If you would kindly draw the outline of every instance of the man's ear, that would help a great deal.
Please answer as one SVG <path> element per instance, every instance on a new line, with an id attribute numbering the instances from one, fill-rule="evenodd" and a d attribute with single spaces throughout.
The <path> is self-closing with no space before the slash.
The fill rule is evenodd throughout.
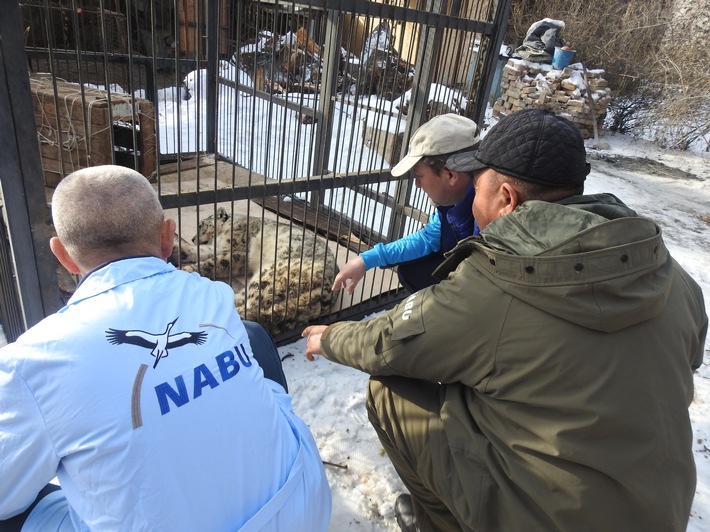
<path id="1" fill-rule="evenodd" d="M 502 204 L 500 210 L 500 216 L 506 215 L 514 211 L 522 202 L 522 198 L 520 192 L 507 181 L 504 181 L 500 184 L 499 193 Z"/>
<path id="2" fill-rule="evenodd" d="M 160 236 L 161 258 L 166 259 L 166 260 L 172 255 L 174 244 L 176 225 L 175 221 L 171 219 L 167 219 L 162 222 Z"/>
<path id="3" fill-rule="evenodd" d="M 446 167 L 444 167 L 442 171 L 447 173 L 445 175 L 449 182 L 450 186 L 454 187 L 459 180 L 467 174 L 461 174 L 457 172 L 451 170 Z"/>
<path id="4" fill-rule="evenodd" d="M 52 237 L 50 240 L 50 249 L 62 266 L 68 271 L 73 274 L 80 274 L 80 269 L 79 267 L 69 254 L 61 241 L 58 237 Z"/>

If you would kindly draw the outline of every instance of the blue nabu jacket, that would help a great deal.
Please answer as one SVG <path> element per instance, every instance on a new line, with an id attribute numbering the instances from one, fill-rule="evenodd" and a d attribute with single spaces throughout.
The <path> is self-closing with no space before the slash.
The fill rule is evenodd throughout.
<path id="1" fill-rule="evenodd" d="M 235 308 L 232 287 L 178 269 L 155 257 L 133 257 L 109 263 L 88 274 L 64 308 L 40 322 L 0 352 L 0 520 L 25 511 L 42 487 L 57 476 L 69 507 L 69 518 L 75 530 L 145 531 L 252 530 L 326 531 L 329 521 L 331 504 L 330 491 L 316 444 L 307 426 L 294 414 L 290 397 L 280 385 L 266 378 L 253 355 L 248 335 Z"/>

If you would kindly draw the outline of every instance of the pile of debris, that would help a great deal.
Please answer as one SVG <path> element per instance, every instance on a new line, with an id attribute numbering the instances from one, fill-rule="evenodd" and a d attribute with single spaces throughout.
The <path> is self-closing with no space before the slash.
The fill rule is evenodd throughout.
<path id="1" fill-rule="evenodd" d="M 301 28 L 295 33 L 289 32 L 283 36 L 266 31 L 259 32 L 256 42 L 242 47 L 233 58 L 233 63 L 250 76 L 256 90 L 279 94 L 292 91 L 309 92 L 317 92 L 322 66 L 319 47 L 306 33 L 305 28 Z"/>
<path id="2" fill-rule="evenodd" d="M 608 83 L 603 77 L 604 70 L 598 69 L 586 70 L 581 63 L 574 63 L 559 71 L 548 64 L 511 58 L 503 68 L 501 83 L 502 94 L 493 107 L 493 116 L 507 115 L 518 110 L 529 107 L 547 108 L 557 115 L 568 119 L 577 125 L 583 138 L 590 138 L 594 129 L 594 120 L 597 121 L 597 129 L 601 130 L 601 126 L 611 99 Z"/>
<path id="3" fill-rule="evenodd" d="M 305 28 L 301 27 L 297 31 L 281 35 L 261 30 L 255 42 L 244 46 L 235 55 L 232 62 L 251 78 L 256 89 L 274 94 L 284 94 L 290 92 L 319 92 L 323 67 L 320 47 L 307 34 Z M 340 50 L 340 64 L 336 91 L 362 96 L 375 94 L 390 101 L 399 97 L 411 87 L 413 72 L 407 62 L 402 60 L 396 50 L 391 44 L 393 40 L 389 25 L 385 21 L 374 29 L 359 56 L 354 56 L 344 49 Z"/>
<path id="4" fill-rule="evenodd" d="M 342 78 L 342 89 L 354 96 L 370 95 L 375 94 L 388 101 L 392 101 L 400 97 L 411 88 L 414 72 L 410 65 L 402 59 L 392 44 L 393 36 L 388 23 L 384 20 L 373 30 L 364 44 L 363 49 L 359 58 L 345 57 L 345 67 Z"/>

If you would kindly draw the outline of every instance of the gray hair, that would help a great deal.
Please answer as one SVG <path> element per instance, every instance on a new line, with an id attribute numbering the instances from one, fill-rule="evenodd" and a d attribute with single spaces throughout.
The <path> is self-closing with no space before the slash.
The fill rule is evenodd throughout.
<path id="1" fill-rule="evenodd" d="M 146 178 L 134 170 L 120 166 L 107 165 L 86 168 L 71 173 L 59 183 L 52 197 L 52 216 L 57 234 L 69 253 L 76 258 L 96 252 L 129 247 L 134 243 L 152 242 L 158 240 L 163 216 L 163 211 L 156 193 Z"/>

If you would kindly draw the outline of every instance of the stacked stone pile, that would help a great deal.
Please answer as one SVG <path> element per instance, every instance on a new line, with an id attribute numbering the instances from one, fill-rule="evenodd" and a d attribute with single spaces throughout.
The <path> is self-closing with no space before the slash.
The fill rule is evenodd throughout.
<path id="1" fill-rule="evenodd" d="M 531 62 L 520 59 L 510 59 L 504 67 L 501 78 L 502 96 L 493 104 L 493 116 L 507 115 L 518 110 L 529 107 L 546 108 L 571 121 L 578 127 L 583 138 L 590 138 L 593 134 L 593 120 L 597 120 L 598 131 L 601 131 L 602 122 L 611 99 L 607 81 L 603 78 L 604 70 L 598 69 L 588 69 L 586 74 L 591 94 L 591 106 L 584 78 L 582 63 L 574 63 L 561 70 L 554 69 L 548 64 Z"/>

